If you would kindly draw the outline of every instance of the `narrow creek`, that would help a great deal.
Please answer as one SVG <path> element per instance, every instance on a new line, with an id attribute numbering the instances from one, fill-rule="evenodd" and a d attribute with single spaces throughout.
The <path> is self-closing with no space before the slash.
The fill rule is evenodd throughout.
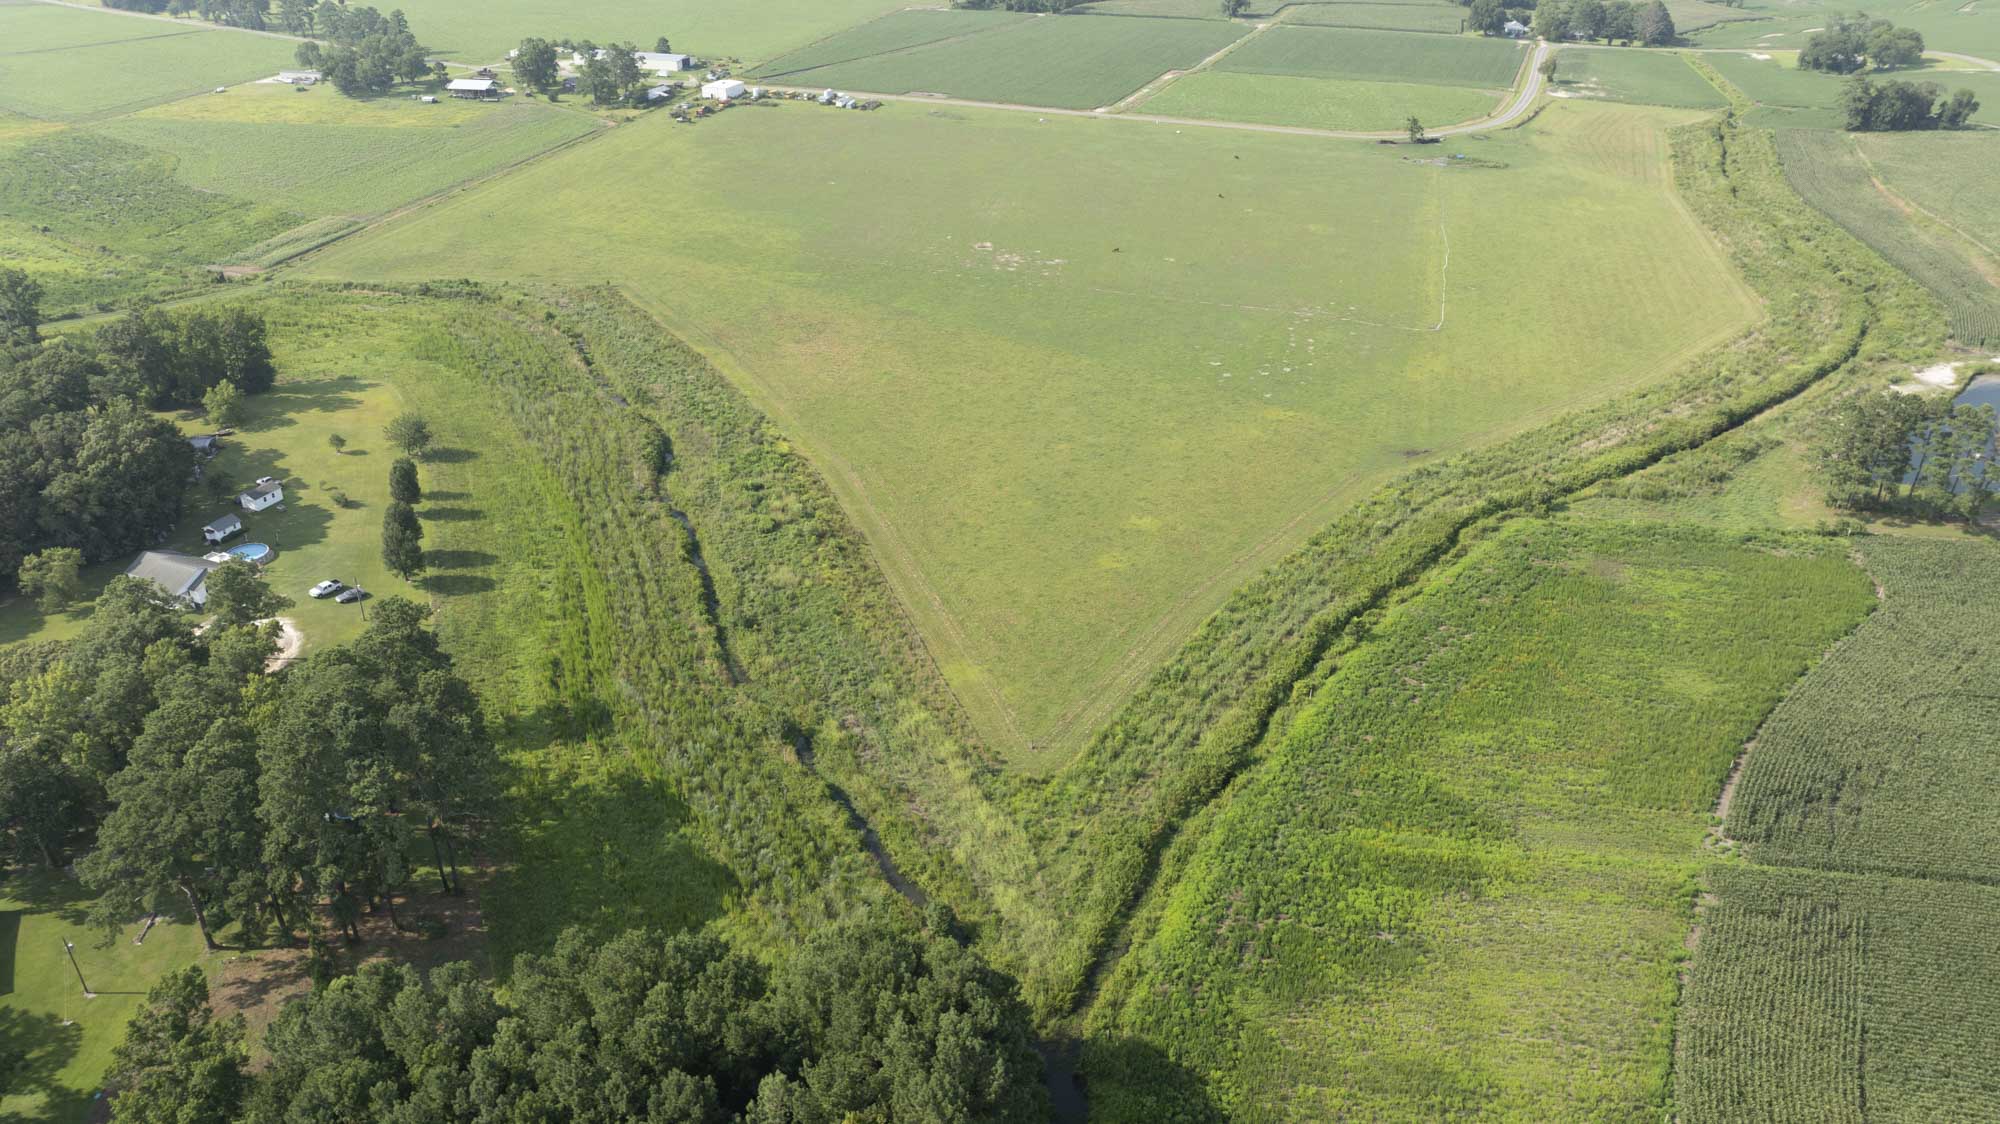
<path id="1" fill-rule="evenodd" d="M 861 815 L 845 790 L 817 770 L 812 740 L 806 732 L 793 727 L 786 730 L 799 762 L 825 785 L 837 803 L 844 809 L 851 825 L 860 832 L 864 849 L 874 859 L 888 884 L 920 911 L 929 905 L 929 896 L 900 870 L 870 823 Z M 1080 1048 L 1077 1040 L 1039 1037 L 1033 1043 L 1044 1064 L 1044 1081 L 1052 1106 L 1051 1120 L 1057 1124 L 1083 1124 L 1089 1113 L 1084 1085 L 1077 1070 Z"/>
<path id="2" fill-rule="evenodd" d="M 667 511 L 683 528 L 687 536 L 689 556 L 699 574 L 705 611 L 714 630 L 718 648 L 723 658 L 732 684 L 740 685 L 747 682 L 747 676 L 739 664 L 729 642 L 714 581 L 702 550 L 700 538 L 689 516 L 681 510 L 668 504 Z"/>

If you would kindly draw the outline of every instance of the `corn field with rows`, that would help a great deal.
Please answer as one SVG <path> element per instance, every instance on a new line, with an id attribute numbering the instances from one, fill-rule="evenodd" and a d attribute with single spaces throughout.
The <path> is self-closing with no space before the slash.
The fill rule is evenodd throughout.
<path id="1" fill-rule="evenodd" d="M 1676 1102 L 1684 1124 L 1733 1124 L 1740 1121 L 1984 1121 L 2000 1119 L 2000 990 L 2000 887 L 1730 864 L 1711 875 L 1715 902 L 1704 911 L 1704 926 L 1677 1024 Z"/>
<path id="2" fill-rule="evenodd" d="M 2000 564 L 2000 545 L 1977 541 L 1909 541 L 1871 537 L 1861 549 L 1866 567 L 1885 591 L 1882 606 L 1771 714 L 1745 767 L 1725 828 L 1758 862 L 1922 877 L 2000 879 L 2000 695 L 2000 604 L 1987 587 Z"/>

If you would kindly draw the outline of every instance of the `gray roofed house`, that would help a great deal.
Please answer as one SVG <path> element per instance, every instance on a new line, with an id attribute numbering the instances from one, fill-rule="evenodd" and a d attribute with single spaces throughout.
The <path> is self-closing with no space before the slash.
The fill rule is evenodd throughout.
<path id="1" fill-rule="evenodd" d="M 219 451 L 221 440 L 219 436 L 211 434 L 194 436 L 187 439 L 192 448 L 196 451 L 208 456 L 213 456 Z"/>
<path id="2" fill-rule="evenodd" d="M 203 528 L 204 541 L 212 544 L 221 542 L 243 530 L 245 526 L 239 516 L 232 513 L 223 515 Z"/>
<path id="3" fill-rule="evenodd" d="M 243 508 L 253 511 L 260 511 L 282 501 L 284 497 L 282 485 L 275 480 L 266 480 L 238 494 L 238 502 Z"/>
<path id="4" fill-rule="evenodd" d="M 163 590 L 169 598 L 197 607 L 206 605 L 205 579 L 216 564 L 203 559 L 169 551 L 143 551 L 124 572 L 128 576 L 152 582 Z"/>

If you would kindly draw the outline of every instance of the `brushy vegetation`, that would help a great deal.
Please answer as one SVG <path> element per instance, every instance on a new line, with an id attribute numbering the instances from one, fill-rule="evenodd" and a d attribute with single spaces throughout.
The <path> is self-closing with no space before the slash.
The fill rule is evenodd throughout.
<path id="1" fill-rule="evenodd" d="M 2000 1114 L 2000 1079 L 1994 1072 L 1991 1045 L 2000 1032 L 2000 961 L 1991 935 L 2000 924 L 2000 891 L 1989 885 L 1729 865 L 1712 874 L 1712 894 L 1677 1027 L 1676 1098 L 1679 1118 L 1692 1124 L 1716 1124 L 1755 1119 L 1811 1120 L 1855 1124 L 1865 1120 L 1988 1120 Z"/>
<path id="2" fill-rule="evenodd" d="M 1771 716 L 1747 765 L 1726 828 L 1759 862 L 1922 877 L 2000 878 L 2000 836 L 1993 831 L 1992 794 L 2000 789 L 2000 767 L 1991 750 L 2000 731 L 1999 606 L 1979 588 L 2000 560 L 2000 549 L 1988 542 L 1869 540 L 1861 548 L 1866 565 L 1885 590 L 1884 606 Z"/>
<path id="3" fill-rule="evenodd" d="M 1976 243 L 1891 196 L 1880 187 L 1857 148 L 1858 140 L 1836 133 L 1812 130 L 1785 130 L 1777 134 L 1787 176 L 1804 197 L 1930 290 L 1949 311 L 1952 335 L 1971 345 L 2000 340 L 2000 290 L 1990 278 L 2000 263 Z M 1968 188 L 1981 180 L 1981 172 L 1965 180 Z"/>
<path id="4" fill-rule="evenodd" d="M 1243 35 L 1244 28 L 1222 22 L 1070 16 L 1007 23 L 979 33 L 828 65 L 789 69 L 781 78 L 786 84 L 830 87 L 881 93 L 927 92 L 978 100 L 1084 109 L 1111 105 L 1169 69 L 1188 69 Z"/>
<path id="5" fill-rule="evenodd" d="M 1506 40 L 1450 37 L 1330 28 L 1279 26 L 1265 32 L 1217 62 L 1218 69 L 1238 72 L 1492 88 L 1512 87 L 1527 55 L 1521 46 Z"/>
<path id="6" fill-rule="evenodd" d="M 1127 1040 L 1147 1041 L 1202 1077 L 1227 1119 L 1636 1118 L 1664 1107 L 1673 978 L 1709 808 L 1744 740 L 1799 672 L 1873 603 L 1867 582 L 1836 545 L 1778 538 L 1756 543 L 1680 528 L 1531 522 L 1494 535 L 1373 630 L 1359 622 L 1333 670 L 1222 806 L 1157 916 L 1150 916 L 1093 1011 L 1087 1046 L 1095 1113 L 1108 1120 L 1163 1120 L 1188 1110 L 1144 1068 L 1118 1064 Z"/>

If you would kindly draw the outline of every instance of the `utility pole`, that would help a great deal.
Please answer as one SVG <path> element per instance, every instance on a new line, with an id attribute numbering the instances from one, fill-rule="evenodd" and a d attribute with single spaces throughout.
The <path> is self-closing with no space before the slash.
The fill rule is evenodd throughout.
<path id="1" fill-rule="evenodd" d="M 75 957 L 73 943 L 65 939 L 63 943 L 70 962 L 81 986 L 83 994 L 86 999 L 93 999 L 97 996 L 89 989 Z"/>

